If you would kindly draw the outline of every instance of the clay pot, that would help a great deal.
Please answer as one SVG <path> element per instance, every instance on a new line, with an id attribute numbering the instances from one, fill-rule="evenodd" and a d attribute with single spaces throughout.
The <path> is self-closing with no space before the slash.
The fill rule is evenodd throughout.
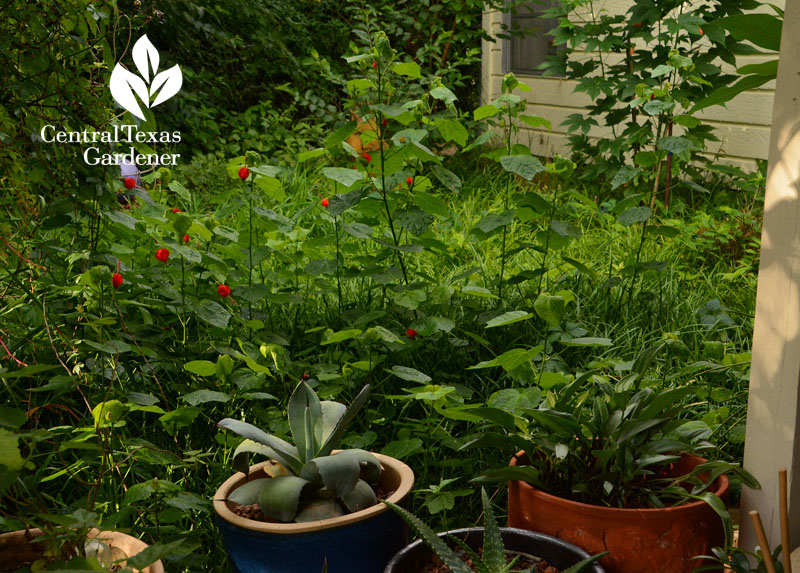
<path id="1" fill-rule="evenodd" d="M 30 529 L 16 531 L 0 535 L 0 571 L 15 571 L 27 563 L 42 558 L 44 545 L 32 541 L 43 534 L 41 529 Z M 95 539 L 112 548 L 119 548 L 127 557 L 132 557 L 148 547 L 147 544 L 132 536 L 117 531 L 100 531 L 92 528 L 87 534 L 87 541 Z M 140 573 L 164 573 L 164 569 L 160 560 L 143 569 Z"/>
<path id="2" fill-rule="evenodd" d="M 234 490 L 248 481 L 243 473 L 238 473 L 223 483 L 214 496 L 214 507 L 217 514 L 217 520 L 233 571 L 237 573 L 310 573 L 322 571 L 326 563 L 328 573 L 374 573 L 382 571 L 393 555 L 407 544 L 407 530 L 401 518 L 386 505 L 381 503 L 361 511 L 339 517 L 307 523 L 268 523 L 244 518 L 232 512 L 234 504 L 227 499 Z M 401 505 L 414 486 L 414 474 L 407 465 L 393 458 L 374 453 L 384 467 L 380 483 L 382 491 L 395 491 L 386 501 Z M 268 477 L 262 469 L 272 462 L 263 462 L 250 468 L 249 479 Z"/>
<path id="3" fill-rule="evenodd" d="M 611 508 L 580 503 L 547 494 L 524 482 L 509 481 L 508 526 L 540 532 L 557 537 L 574 544 L 592 554 L 610 551 L 600 562 L 608 573 L 689 573 L 706 563 L 691 558 L 698 555 L 710 555 L 711 547 L 724 545 L 724 533 L 721 519 L 705 502 L 695 501 L 675 507 L 636 509 Z M 697 456 L 685 455 L 669 469 L 672 476 L 684 475 L 706 460 Z M 727 502 L 730 481 L 721 475 L 709 489 Z M 510 465 L 523 465 L 527 460 L 525 453 L 519 452 Z"/>

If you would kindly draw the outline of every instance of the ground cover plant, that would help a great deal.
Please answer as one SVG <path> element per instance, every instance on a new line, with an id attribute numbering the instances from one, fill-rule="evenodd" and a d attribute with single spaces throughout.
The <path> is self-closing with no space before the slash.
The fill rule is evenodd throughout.
<path id="1" fill-rule="evenodd" d="M 701 177 L 674 192 L 668 212 L 648 181 L 632 179 L 618 185 L 587 183 L 575 162 L 565 157 L 537 158 L 511 140 L 517 124 L 546 125 L 546 119 L 524 114 L 520 81 L 508 75 L 501 98 L 475 110 L 465 109 L 455 91 L 391 43 L 388 35 L 374 32 L 348 52 L 343 106 L 330 128 L 284 125 L 297 146 L 239 144 L 228 153 L 197 154 L 189 166 L 145 172 L 140 181 L 123 179 L 116 170 L 70 176 L 65 193 L 36 197 L 26 186 L 19 202 L 7 202 L 0 273 L 1 290 L 0 525 L 5 530 L 72 523 L 130 530 L 153 544 L 139 563 L 162 558 L 170 571 L 225 570 L 225 557 L 217 540 L 209 498 L 228 476 L 240 438 L 217 427 L 222 418 L 240 419 L 284 438 L 292 435 L 286 413 L 292 392 L 302 380 L 322 399 L 351 404 L 366 383 L 373 395 L 341 440 L 344 447 L 379 452 L 405 460 L 417 474 L 416 506 L 445 529 L 474 524 L 480 511 L 469 478 L 508 464 L 512 450 L 464 448 L 476 433 L 491 429 L 475 410 L 487 406 L 512 414 L 552 401 L 583 373 L 596 368 L 612 383 L 625 377 L 643 348 L 665 346 L 641 386 L 674 389 L 683 415 L 717 446 L 708 456 L 735 462 L 741 460 L 764 177 L 735 170 Z"/>

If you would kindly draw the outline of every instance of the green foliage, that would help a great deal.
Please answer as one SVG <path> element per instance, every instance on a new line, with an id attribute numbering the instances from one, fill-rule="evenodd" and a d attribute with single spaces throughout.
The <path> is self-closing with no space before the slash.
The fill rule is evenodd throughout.
<path id="1" fill-rule="evenodd" d="M 681 418 L 684 400 L 694 392 L 690 385 L 670 384 L 671 376 L 658 380 L 648 379 L 647 372 L 657 354 L 666 348 L 664 343 L 644 350 L 631 362 L 616 369 L 626 373 L 614 382 L 598 370 L 590 370 L 552 392 L 537 408 L 514 408 L 514 418 L 500 419 L 491 410 L 478 412 L 477 416 L 500 426 L 508 434 L 491 439 L 508 443 L 509 449 L 523 445 L 528 457 L 529 472 L 524 479 L 553 494 L 584 503 L 621 508 L 652 506 L 661 508 L 667 499 L 702 498 L 730 524 L 730 516 L 717 498 L 706 496 L 709 485 L 722 473 L 731 472 L 750 487 L 759 488 L 754 478 L 735 464 L 717 461 L 700 464 L 687 476 L 668 475 L 666 468 L 686 453 L 701 454 L 713 448 L 707 440 L 712 432 L 706 424 Z M 487 445 L 488 434 L 480 432 L 468 446 L 479 447 Z M 500 471 L 478 480 L 511 478 Z M 694 482 L 692 490 L 684 489 L 684 484 Z M 708 474 L 706 481 L 699 481 L 696 476 Z"/>
<path id="2" fill-rule="evenodd" d="M 519 555 L 507 563 L 506 554 L 500 529 L 497 524 L 492 506 L 485 489 L 481 487 L 481 496 L 484 519 L 484 543 L 480 554 L 474 551 L 461 540 L 452 536 L 447 536 L 464 550 L 472 563 L 472 567 L 467 565 L 444 540 L 416 516 L 403 508 L 389 502 L 384 502 L 400 515 L 415 535 L 454 573 L 470 573 L 474 569 L 483 573 L 534 573 L 532 568 L 522 570 L 513 567 L 519 559 Z M 566 573 L 579 573 L 608 553 L 604 552 L 586 559 L 563 570 Z"/>
<path id="3" fill-rule="evenodd" d="M 635 3 L 623 14 L 601 9 L 591 0 L 563 0 L 545 15 L 559 20 L 559 26 L 551 32 L 554 44 L 566 48 L 557 56 L 551 56 L 543 66 L 545 73 L 563 76 L 577 81 L 576 91 L 586 93 L 592 100 L 586 115 L 574 114 L 566 122 L 575 159 L 585 164 L 582 177 L 611 179 L 630 168 L 629 152 L 633 150 L 633 163 L 643 168 L 627 178 L 649 181 L 663 179 L 662 168 L 665 164 L 667 176 L 694 169 L 686 163 L 710 163 L 701 154 L 709 141 L 717 141 L 712 129 L 692 115 L 697 109 L 726 102 L 742 91 L 768 81 L 769 70 L 760 68 L 731 87 L 726 87 L 738 77 L 723 72 L 722 62 L 735 66 L 736 54 L 758 53 L 742 40 L 775 50 L 776 17 L 768 15 L 744 14 L 759 5 L 751 0 L 742 0 L 696 4 L 688 2 Z M 610 135 L 593 140 L 587 134 L 592 126 L 610 128 Z M 588 60 L 570 57 L 577 50 L 597 54 Z"/>

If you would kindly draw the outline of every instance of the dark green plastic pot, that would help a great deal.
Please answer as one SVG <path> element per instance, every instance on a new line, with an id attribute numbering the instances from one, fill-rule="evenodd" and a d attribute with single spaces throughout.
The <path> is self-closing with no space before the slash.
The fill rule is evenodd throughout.
<path id="1" fill-rule="evenodd" d="M 500 528 L 505 550 L 523 553 L 542 558 L 558 569 L 565 569 L 590 557 L 588 553 L 574 545 L 549 535 L 513 528 Z M 420 573 L 427 564 L 431 563 L 433 554 L 421 540 L 417 540 L 398 553 L 389 563 L 382 573 Z M 453 545 L 447 538 L 450 535 L 460 538 L 475 551 L 483 546 L 484 528 L 474 528 L 472 529 L 459 529 L 439 534 L 440 538 Z M 595 563 L 585 569 L 583 573 L 605 573 L 602 567 Z"/>

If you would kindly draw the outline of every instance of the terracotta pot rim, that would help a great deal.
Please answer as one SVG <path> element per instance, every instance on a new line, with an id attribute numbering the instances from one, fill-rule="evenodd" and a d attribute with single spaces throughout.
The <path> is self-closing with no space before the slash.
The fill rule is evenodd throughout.
<path id="1" fill-rule="evenodd" d="M 96 528 L 92 528 L 87 531 L 86 539 L 87 541 L 96 539 L 109 545 L 119 547 L 123 545 L 130 549 L 137 550 L 134 553 L 127 556 L 132 557 L 148 547 L 146 543 L 135 537 L 120 531 L 99 530 Z M 40 528 L 29 528 L 0 534 L 0 545 L 10 544 L 17 540 L 23 543 L 28 543 L 45 534 Z M 143 569 L 141 573 L 163 573 L 164 571 L 162 560 L 158 560 Z M 134 571 L 141 571 L 137 569 Z"/>
<path id="2" fill-rule="evenodd" d="M 214 496 L 213 503 L 217 516 L 231 524 L 250 531 L 274 534 L 296 534 L 312 532 L 335 528 L 362 521 L 392 510 L 386 505 L 380 502 L 374 506 L 357 512 L 334 518 L 324 520 L 301 523 L 268 523 L 244 518 L 234 513 L 228 505 L 227 498 L 232 491 L 245 482 L 245 475 L 239 472 L 228 479 L 219 487 Z M 384 468 L 384 472 L 393 472 L 399 476 L 399 484 L 395 492 L 385 500 L 396 504 L 402 501 L 410 492 L 414 485 L 415 478 L 413 472 L 409 466 L 397 459 L 377 453 L 373 453 L 379 460 Z M 249 476 L 257 473 L 272 461 L 265 461 L 250 467 Z"/>
<path id="3" fill-rule="evenodd" d="M 547 493 L 526 482 L 518 480 L 512 480 L 514 484 L 524 490 L 530 490 L 531 495 L 537 496 L 552 504 L 568 506 L 585 512 L 600 511 L 613 515 L 628 515 L 635 514 L 647 516 L 665 515 L 665 512 L 669 513 L 685 511 L 707 506 L 706 502 L 700 500 L 688 502 L 678 506 L 661 508 L 620 508 L 589 504 L 571 500 Z M 727 495 L 729 488 L 729 481 L 726 475 L 720 475 L 708 490 L 720 497 Z M 512 459 L 509 465 L 516 467 L 518 459 L 527 458 L 527 454 L 521 449 Z M 702 463 L 709 460 L 693 454 L 682 454 L 682 457 L 690 457 L 700 459 Z"/>

